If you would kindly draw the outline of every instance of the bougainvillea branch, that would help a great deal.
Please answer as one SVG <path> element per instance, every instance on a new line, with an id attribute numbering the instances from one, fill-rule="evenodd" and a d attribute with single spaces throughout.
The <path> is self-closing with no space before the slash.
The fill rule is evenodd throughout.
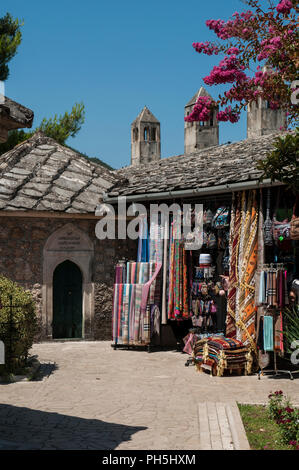
<path id="1" fill-rule="evenodd" d="M 222 84 L 229 84 L 230 88 L 220 96 L 218 101 L 212 101 L 204 97 L 199 97 L 193 111 L 185 117 L 185 121 L 208 121 L 214 107 L 224 107 L 218 111 L 217 118 L 222 121 L 237 122 L 243 109 L 250 103 L 260 98 L 267 101 L 272 109 L 282 108 L 286 113 L 289 126 L 298 122 L 298 106 L 291 97 L 293 91 L 292 84 L 298 77 L 298 52 L 299 48 L 298 33 L 298 16 L 299 9 L 297 0 L 282 0 L 275 4 L 271 0 L 266 11 L 262 9 L 260 0 L 244 0 L 251 9 L 244 12 L 233 14 L 231 20 L 210 20 L 206 22 L 207 27 L 217 35 L 218 42 L 204 42 L 192 43 L 196 52 L 211 55 L 224 54 L 224 58 L 211 70 L 209 75 L 203 78 L 206 85 L 212 86 Z"/>

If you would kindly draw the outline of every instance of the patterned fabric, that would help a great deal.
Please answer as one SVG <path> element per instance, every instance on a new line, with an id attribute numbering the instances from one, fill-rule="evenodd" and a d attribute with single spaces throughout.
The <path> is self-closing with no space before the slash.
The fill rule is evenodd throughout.
<path id="1" fill-rule="evenodd" d="M 169 275 L 169 285 L 168 308 L 168 319 L 181 319 L 190 318 L 191 314 L 189 310 L 189 306 L 188 285 L 190 280 L 189 276 L 187 258 L 187 253 L 185 249 L 184 244 L 179 237 L 179 227 L 177 223 L 172 223 L 170 242 L 170 252 Z"/>
<path id="2" fill-rule="evenodd" d="M 165 217 L 164 235 L 165 234 L 164 238 L 163 259 L 163 276 L 162 297 L 162 321 L 161 319 L 162 324 L 167 324 L 167 276 L 168 254 L 168 244 L 169 232 L 169 228 L 168 219 L 167 221 Z"/>
<path id="3" fill-rule="evenodd" d="M 255 276 L 257 265 L 258 239 L 258 215 L 256 190 L 236 194 L 233 204 L 230 231 L 230 252 L 231 256 L 229 278 L 229 284 L 226 326 L 226 337 L 236 338 L 255 351 L 256 347 L 255 343 L 256 337 L 255 321 L 256 319 L 255 296 Z"/>
<path id="4" fill-rule="evenodd" d="M 150 343 L 151 329 L 151 312 L 150 299 L 155 299 L 155 295 L 150 294 L 150 290 L 158 275 L 162 265 L 154 263 L 127 263 L 127 280 L 142 281 L 137 283 L 130 282 L 123 284 L 114 284 L 113 307 L 113 314 L 112 333 L 114 344 L 133 345 L 146 345 Z M 156 310 L 154 316 L 155 319 L 154 326 L 157 332 L 160 316 Z"/>
<path id="5" fill-rule="evenodd" d="M 240 255 L 242 256 L 239 262 L 242 267 L 242 274 L 240 278 L 240 282 L 239 317 L 236 323 L 237 327 L 237 336 L 245 345 L 249 345 L 254 350 L 256 350 L 255 339 L 256 341 L 256 334 L 255 321 L 256 317 L 255 300 L 255 274 L 257 266 L 258 230 L 257 232 L 258 222 L 258 212 L 257 207 L 256 190 L 249 192 L 244 228 L 246 232 L 244 236 L 243 251 Z"/>
<path id="6" fill-rule="evenodd" d="M 248 348 L 243 345 L 243 343 L 237 340 L 225 337 L 214 336 L 206 339 L 202 339 L 196 342 L 193 348 L 193 360 L 198 367 L 202 364 L 215 365 L 218 377 L 224 374 L 225 369 L 240 368 L 244 369 L 247 374 L 251 373 L 252 367 L 252 357 Z"/>
<path id="7" fill-rule="evenodd" d="M 221 338 L 213 337 L 208 340 L 209 345 L 211 345 L 215 348 L 221 350 L 219 349 L 228 350 L 237 349 L 243 347 L 243 343 L 235 339 L 223 337 L 224 338 Z"/>
<path id="8" fill-rule="evenodd" d="M 150 227 L 149 250 L 149 260 L 155 262 L 160 262 L 160 264 L 163 260 L 163 248 L 164 230 L 164 226 L 163 228 L 160 221 L 160 223 L 152 219 Z"/>
<path id="9" fill-rule="evenodd" d="M 229 245 L 230 249 L 230 261 L 229 284 L 227 310 L 226 325 L 226 337 L 236 337 L 236 332 L 235 318 L 236 316 L 236 298 L 238 282 L 239 277 L 238 272 L 239 245 L 240 239 L 241 215 L 241 193 L 237 193 L 233 202 L 230 229 L 230 241 Z"/>

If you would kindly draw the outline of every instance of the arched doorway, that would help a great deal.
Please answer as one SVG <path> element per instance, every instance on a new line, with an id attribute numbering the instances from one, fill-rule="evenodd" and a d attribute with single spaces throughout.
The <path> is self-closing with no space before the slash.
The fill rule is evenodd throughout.
<path id="1" fill-rule="evenodd" d="M 81 271 L 77 265 L 71 261 L 67 260 L 57 266 L 53 275 L 53 339 L 82 338 L 82 276 Z"/>

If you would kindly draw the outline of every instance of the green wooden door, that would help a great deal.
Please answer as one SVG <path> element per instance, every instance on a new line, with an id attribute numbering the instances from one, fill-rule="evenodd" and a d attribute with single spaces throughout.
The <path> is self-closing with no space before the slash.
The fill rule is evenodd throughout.
<path id="1" fill-rule="evenodd" d="M 66 261 L 62 263 L 55 269 L 53 279 L 53 339 L 64 338 L 82 338 L 82 275 L 78 266 L 70 261 Z"/>

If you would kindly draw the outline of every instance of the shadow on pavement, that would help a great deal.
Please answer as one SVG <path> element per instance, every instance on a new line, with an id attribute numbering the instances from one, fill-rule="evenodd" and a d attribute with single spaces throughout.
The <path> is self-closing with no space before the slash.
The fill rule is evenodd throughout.
<path id="1" fill-rule="evenodd" d="M 134 426 L 128 426 L 120 424 L 106 422 L 95 419 L 88 419 L 26 408 L 0 404 L 0 449 L 13 450 L 33 449 L 36 450 L 44 449 L 63 450 L 86 450 L 90 449 L 99 450 L 113 450 L 122 442 L 131 440 L 131 436 L 140 431 L 147 429 L 146 427 Z"/>

